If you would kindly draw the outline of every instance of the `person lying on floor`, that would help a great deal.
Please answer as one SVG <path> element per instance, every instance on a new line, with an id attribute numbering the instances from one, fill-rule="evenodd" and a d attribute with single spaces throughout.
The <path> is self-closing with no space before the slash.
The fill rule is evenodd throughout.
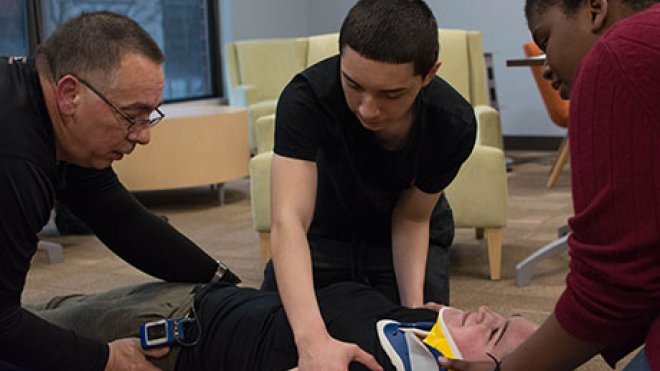
<path id="1" fill-rule="evenodd" d="M 297 367 L 298 355 L 293 336 L 280 299 L 276 292 L 267 292 L 223 283 L 200 285 L 154 282 L 135 286 L 120 288 L 94 295 L 75 295 L 55 298 L 43 305 L 34 306 L 30 309 L 46 320 L 84 336 L 106 341 L 138 335 L 140 324 L 165 318 L 180 318 L 188 315 L 196 321 L 186 326 L 184 340 L 190 346 L 174 345 L 166 356 L 166 349 L 156 349 L 152 355 L 163 357 L 151 361 L 163 370 L 287 370 Z M 505 317 L 483 306 L 476 313 L 443 306 L 440 313 L 425 309 L 412 309 L 394 304 L 374 288 L 357 283 L 335 283 L 316 292 L 322 316 L 331 336 L 346 344 L 359 359 L 372 370 L 389 370 L 402 369 L 406 364 L 419 365 L 421 361 L 400 355 L 405 353 L 428 352 L 406 333 L 423 332 L 407 330 L 427 330 L 436 323 L 428 339 L 432 344 L 438 346 L 442 354 L 478 361 L 490 359 L 486 352 L 498 358 L 510 353 L 537 329 L 535 324 L 518 316 Z M 431 357 L 437 370 L 436 355 Z M 363 366 L 353 363 L 351 369 Z M 402 341 L 403 346 L 407 351 L 401 352 Z"/>

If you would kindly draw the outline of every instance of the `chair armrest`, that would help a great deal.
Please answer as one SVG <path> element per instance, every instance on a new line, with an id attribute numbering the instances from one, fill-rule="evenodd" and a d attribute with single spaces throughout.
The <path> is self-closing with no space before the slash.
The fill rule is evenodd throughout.
<path id="1" fill-rule="evenodd" d="M 507 203 L 508 193 L 504 154 L 500 149 L 481 145 L 477 145 L 462 167 L 453 182 L 446 188 L 445 193 L 453 211 L 456 227 L 487 228 L 498 228 L 506 225 Z"/>
<path id="2" fill-rule="evenodd" d="M 256 144 L 257 153 L 262 153 L 272 151 L 274 147 L 275 121 L 275 114 L 259 117 L 256 121 L 254 125 L 255 140 Z"/>
<path id="3" fill-rule="evenodd" d="M 486 105 L 479 105 L 474 107 L 474 110 L 477 122 L 478 129 L 477 138 L 477 144 L 503 149 L 502 138 L 502 134 L 500 122 L 500 117 L 498 111 L 491 107 Z"/>
<path id="4" fill-rule="evenodd" d="M 254 228 L 258 232 L 270 232 L 271 218 L 270 219 L 271 208 L 270 183 L 271 163 L 274 152 L 270 151 L 255 155 L 250 161 L 249 165 L 250 179 L 251 203 L 252 215 Z"/>
<path id="5" fill-rule="evenodd" d="M 229 88 L 228 97 L 230 105 L 242 107 L 246 107 L 254 103 L 258 100 L 257 87 L 250 85 L 237 85 Z"/>

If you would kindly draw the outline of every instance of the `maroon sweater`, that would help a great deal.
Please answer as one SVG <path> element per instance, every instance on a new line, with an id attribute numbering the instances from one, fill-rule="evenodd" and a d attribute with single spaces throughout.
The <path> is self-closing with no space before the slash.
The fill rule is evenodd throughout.
<path id="1" fill-rule="evenodd" d="M 571 98 L 570 122 L 572 185 L 575 214 L 569 221 L 573 233 L 569 239 L 571 260 L 566 289 L 557 304 L 555 313 L 563 328 L 578 338 L 593 342 L 604 342 L 608 345 L 602 354 L 610 366 L 639 345 L 646 343 L 646 355 L 652 370 L 660 370 L 660 3 L 617 23 L 601 37 L 578 68 Z"/>

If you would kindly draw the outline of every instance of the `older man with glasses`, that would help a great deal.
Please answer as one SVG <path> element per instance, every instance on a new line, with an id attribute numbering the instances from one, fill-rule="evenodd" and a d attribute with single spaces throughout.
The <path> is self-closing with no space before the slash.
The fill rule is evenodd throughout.
<path id="1" fill-rule="evenodd" d="M 240 280 L 220 262 L 213 259 L 191 241 L 140 205 L 120 183 L 110 165 L 132 152 L 137 144 L 146 145 L 150 139 L 150 129 L 165 117 L 159 108 L 164 84 L 163 54 L 152 38 L 135 21 L 106 11 L 84 14 L 70 20 L 54 32 L 37 51 L 36 60 L 25 58 L 0 58 L 0 233 L 0 368 L 8 363 L 23 369 L 42 370 L 154 370 L 144 356 L 163 356 L 167 349 L 144 352 L 136 339 L 119 339 L 108 344 L 79 336 L 36 317 L 21 307 L 21 296 L 30 262 L 37 248 L 37 234 L 47 221 L 56 198 L 79 216 L 111 250 L 137 268 L 162 280 L 195 283 L 220 281 L 234 284 Z"/>
<path id="2" fill-rule="evenodd" d="M 74 75 L 71 75 L 78 79 L 81 83 L 91 90 L 106 103 L 119 115 L 123 118 L 128 126 L 128 131 L 140 131 L 145 128 L 151 128 L 158 124 L 165 116 L 163 112 L 156 106 L 147 119 L 138 119 L 137 117 L 133 117 L 115 105 L 98 90 L 85 80 Z"/>

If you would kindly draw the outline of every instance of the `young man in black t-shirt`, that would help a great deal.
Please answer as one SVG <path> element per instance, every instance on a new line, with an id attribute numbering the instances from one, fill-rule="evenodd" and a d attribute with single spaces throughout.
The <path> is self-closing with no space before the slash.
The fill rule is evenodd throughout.
<path id="1" fill-rule="evenodd" d="M 150 138 L 150 128 L 163 118 L 159 110 L 164 82 L 162 53 L 153 39 L 135 22 L 123 16 L 105 12 L 83 14 L 70 20 L 57 30 L 38 49 L 36 59 L 0 57 L 0 222 L 0 368 L 7 363 L 29 370 L 122 370 L 131 365 L 140 369 L 150 369 L 144 353 L 135 339 L 121 339 L 108 344 L 80 336 L 47 323 L 21 308 L 21 296 L 31 259 L 37 248 L 37 234 L 48 220 L 55 199 L 69 207 L 115 253 L 142 271 L 165 280 L 187 282 L 205 282 L 220 276 L 231 283 L 239 281 L 233 274 L 160 218 L 147 211 L 121 184 L 110 166 L 112 162 L 130 154 L 137 144 L 146 145 Z M 147 353 L 154 356 L 165 354 L 164 350 Z"/>
<path id="2" fill-rule="evenodd" d="M 472 107 L 453 88 L 435 75 L 439 67 L 437 24 L 428 6 L 422 0 L 360 0 L 350 11 L 340 30 L 340 56 L 322 61 L 294 77 L 280 97 L 277 109 L 271 190 L 272 208 L 271 239 L 272 265 L 267 266 L 263 288 L 279 290 L 296 341 L 301 369 L 343 369 L 351 359 L 364 359 L 364 353 L 331 337 L 323 325 L 313 289 L 342 281 L 357 281 L 373 285 L 394 302 L 413 308 L 447 303 L 448 297 L 442 290 L 424 290 L 425 283 L 447 284 L 446 267 L 432 261 L 443 249 L 429 247 L 430 237 L 440 226 L 453 230 L 451 218 L 443 218 L 442 190 L 450 183 L 472 150 L 475 141 L 476 123 Z"/>

